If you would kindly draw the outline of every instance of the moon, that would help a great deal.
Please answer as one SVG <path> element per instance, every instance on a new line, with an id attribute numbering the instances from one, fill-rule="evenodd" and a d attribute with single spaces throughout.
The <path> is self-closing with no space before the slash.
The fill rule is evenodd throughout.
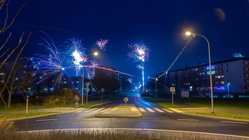
<path id="1" fill-rule="evenodd" d="M 220 8 L 215 8 L 214 11 L 216 17 L 218 21 L 223 22 L 226 20 L 226 15 L 224 11 Z"/>

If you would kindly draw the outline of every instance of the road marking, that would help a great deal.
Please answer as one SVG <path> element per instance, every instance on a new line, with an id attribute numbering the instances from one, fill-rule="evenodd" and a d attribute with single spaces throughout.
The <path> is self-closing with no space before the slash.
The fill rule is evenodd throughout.
<path id="1" fill-rule="evenodd" d="M 84 112 L 88 112 L 93 111 L 98 109 L 99 108 L 94 108 L 92 109 L 87 110 Z"/>
<path id="2" fill-rule="evenodd" d="M 179 121 L 188 121 L 195 122 L 199 122 L 199 120 L 195 119 L 176 119 Z"/>
<path id="3" fill-rule="evenodd" d="M 177 109 L 173 108 L 168 108 L 171 110 L 178 113 L 182 113 L 184 112 Z"/>
<path id="4" fill-rule="evenodd" d="M 142 112 L 146 112 L 143 108 L 139 107 L 139 110 Z"/>
<path id="5" fill-rule="evenodd" d="M 100 108 L 98 109 L 91 112 L 97 112 L 103 110 L 105 108 Z"/>
<path id="6" fill-rule="evenodd" d="M 42 119 L 40 120 L 34 120 L 37 122 L 41 122 L 52 121 L 56 121 L 58 119 Z"/>
<path id="7" fill-rule="evenodd" d="M 150 108 L 145 108 L 150 112 L 156 112 Z"/>
<path id="8" fill-rule="evenodd" d="M 155 108 L 153 109 L 161 113 L 164 113 L 164 111 L 158 108 Z"/>
<path id="9" fill-rule="evenodd" d="M 174 112 L 165 108 L 162 108 L 162 110 L 166 111 L 168 113 L 174 113 Z"/>
<path id="10" fill-rule="evenodd" d="M 248 123 L 247 122 L 243 122 L 233 121 L 221 121 L 221 123 L 230 124 L 240 124 L 247 125 Z"/>
<path id="11" fill-rule="evenodd" d="M 101 112 L 108 111 L 106 110 L 111 110 L 113 108 L 111 107 L 107 108 L 106 108 L 100 111 Z"/>

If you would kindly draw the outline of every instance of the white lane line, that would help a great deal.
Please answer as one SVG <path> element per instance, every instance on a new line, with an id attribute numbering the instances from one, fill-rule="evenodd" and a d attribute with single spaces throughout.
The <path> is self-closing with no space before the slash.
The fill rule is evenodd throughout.
<path id="1" fill-rule="evenodd" d="M 168 108 L 171 110 L 178 113 L 182 113 L 184 112 L 177 109 L 173 108 Z"/>
<path id="2" fill-rule="evenodd" d="M 41 122 L 52 121 L 56 121 L 58 119 L 41 119 L 39 120 L 34 120 L 37 122 Z"/>
<path id="3" fill-rule="evenodd" d="M 148 110 L 150 112 L 156 112 L 150 108 L 146 108 L 146 110 Z"/>
<path id="4" fill-rule="evenodd" d="M 247 125 L 248 123 L 247 122 L 243 122 L 233 121 L 221 121 L 221 123 L 230 124 L 240 124 Z"/>
<path id="5" fill-rule="evenodd" d="M 168 113 L 174 113 L 174 112 L 165 108 L 162 108 L 162 110 L 166 111 Z"/>
<path id="6" fill-rule="evenodd" d="M 139 110 L 142 112 L 146 112 L 143 108 L 139 107 Z"/>
<path id="7" fill-rule="evenodd" d="M 90 109 L 83 112 L 89 112 L 99 109 L 97 108 L 92 108 L 94 109 Z"/>
<path id="8" fill-rule="evenodd" d="M 154 108 L 154 110 L 158 111 L 156 112 L 164 113 L 164 111 L 158 108 Z"/>
<path id="9" fill-rule="evenodd" d="M 91 112 L 97 112 L 103 110 L 105 108 L 100 108 L 98 109 Z"/>
<path id="10" fill-rule="evenodd" d="M 195 119 L 176 119 L 179 121 L 188 121 L 195 122 L 199 122 L 199 120 Z"/>

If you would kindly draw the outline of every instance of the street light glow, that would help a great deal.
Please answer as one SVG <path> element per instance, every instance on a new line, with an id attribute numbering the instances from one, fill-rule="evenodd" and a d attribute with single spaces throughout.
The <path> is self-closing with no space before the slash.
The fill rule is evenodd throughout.
<path id="1" fill-rule="evenodd" d="M 93 54 L 95 57 L 99 56 L 99 52 L 98 51 L 94 51 Z"/>
<path id="2" fill-rule="evenodd" d="M 185 34 L 187 36 L 191 36 L 193 33 L 189 31 L 186 31 Z"/>

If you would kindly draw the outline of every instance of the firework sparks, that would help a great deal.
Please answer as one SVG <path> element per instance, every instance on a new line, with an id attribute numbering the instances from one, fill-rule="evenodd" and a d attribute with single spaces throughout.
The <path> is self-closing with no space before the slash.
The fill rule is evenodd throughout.
<path id="1" fill-rule="evenodd" d="M 105 50 L 106 46 L 106 45 L 108 42 L 109 41 L 105 39 L 101 39 L 96 42 L 97 48 L 98 46 L 100 50 Z"/>
<path id="2" fill-rule="evenodd" d="M 139 62 L 138 68 L 141 69 L 141 73 L 142 89 L 143 87 L 142 91 L 144 92 L 144 82 L 145 84 L 144 78 L 145 74 L 144 69 L 144 62 L 146 62 L 148 60 L 149 56 L 149 50 L 146 45 L 142 44 L 136 44 L 132 45 L 129 45 L 129 46 L 132 50 L 130 54 L 129 52 L 129 57 L 133 58 L 136 61 L 134 62 Z"/>
<path id="3" fill-rule="evenodd" d="M 149 49 L 143 44 L 136 44 L 132 45 L 129 45 L 129 46 L 132 50 L 132 52 L 128 55 L 136 61 L 144 62 L 147 61 L 147 60 L 149 56 Z"/>

